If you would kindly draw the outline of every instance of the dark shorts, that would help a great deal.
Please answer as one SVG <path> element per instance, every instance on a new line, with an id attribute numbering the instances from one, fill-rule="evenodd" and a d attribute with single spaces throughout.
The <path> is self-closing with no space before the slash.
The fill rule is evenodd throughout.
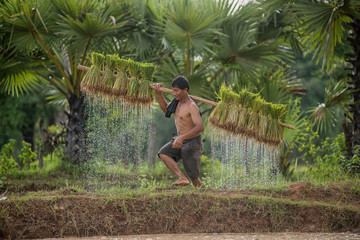
<path id="1" fill-rule="evenodd" d="M 202 146 L 201 135 L 193 138 L 185 140 L 180 148 L 172 148 L 172 145 L 176 137 L 173 137 L 170 142 L 166 144 L 159 150 L 158 155 L 163 154 L 168 156 L 172 158 L 177 162 L 182 158 L 183 165 L 187 175 L 191 178 L 195 179 L 199 177 L 200 169 L 200 162 L 202 150 Z"/>

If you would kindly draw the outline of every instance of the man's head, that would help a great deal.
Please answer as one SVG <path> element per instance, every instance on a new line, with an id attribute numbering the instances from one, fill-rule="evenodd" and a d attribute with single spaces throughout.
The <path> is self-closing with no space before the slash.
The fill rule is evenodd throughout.
<path id="1" fill-rule="evenodd" d="M 175 78 L 174 78 L 172 82 L 173 94 L 177 100 L 180 100 L 184 98 L 188 92 L 189 90 L 189 83 L 187 79 L 183 76 L 179 76 Z"/>
<path id="2" fill-rule="evenodd" d="M 183 76 L 179 76 L 175 78 L 174 78 L 172 82 L 172 87 L 176 87 L 182 90 L 185 90 L 186 87 L 188 92 L 189 90 L 189 83 L 187 79 Z"/>

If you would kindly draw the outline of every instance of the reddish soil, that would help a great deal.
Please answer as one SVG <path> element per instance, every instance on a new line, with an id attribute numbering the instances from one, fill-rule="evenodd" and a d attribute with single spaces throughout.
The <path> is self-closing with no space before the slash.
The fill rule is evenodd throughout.
<path id="1" fill-rule="evenodd" d="M 216 193 L 225 196 L 229 196 L 241 194 L 245 195 L 249 195 L 266 196 L 274 198 L 287 199 L 294 201 L 302 201 L 323 203 L 335 205 L 340 206 L 352 206 L 360 208 L 360 182 L 356 185 L 352 184 L 335 184 L 323 186 L 314 186 L 309 182 L 305 181 L 301 181 L 290 185 L 285 189 L 278 192 L 274 191 L 270 192 L 266 190 L 252 191 L 230 191 L 218 192 Z"/>
<path id="2" fill-rule="evenodd" d="M 286 190 L 279 192 L 258 191 L 254 192 L 243 191 L 175 190 L 162 190 L 158 192 L 140 195 L 122 196 L 112 199 L 101 196 L 76 192 L 69 190 L 37 193 L 39 195 L 9 196 L 7 200 L 0 201 L 0 239 L 21 239 L 75 236 L 79 237 L 90 236 L 110 236 L 136 234 L 202 233 L 208 233 L 271 232 L 285 232 L 289 231 L 304 232 L 336 232 L 357 231 L 360 227 L 359 187 L 352 185 L 334 185 L 323 187 L 315 187 L 307 182 L 300 182 L 289 186 Z"/>

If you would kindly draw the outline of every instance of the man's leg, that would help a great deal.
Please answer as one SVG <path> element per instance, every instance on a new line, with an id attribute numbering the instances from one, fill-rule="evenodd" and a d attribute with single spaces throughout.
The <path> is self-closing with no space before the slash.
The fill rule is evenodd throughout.
<path id="1" fill-rule="evenodd" d="M 190 178 L 190 180 L 191 180 L 193 185 L 196 187 L 201 187 L 202 186 L 201 182 L 199 178 Z"/>
<path id="2" fill-rule="evenodd" d="M 164 154 L 159 154 L 160 159 L 161 159 L 164 163 L 175 175 L 179 177 L 179 179 L 178 181 L 174 183 L 174 185 L 185 186 L 191 183 L 189 181 L 186 177 L 182 172 L 177 164 L 174 159 Z"/>
<path id="3" fill-rule="evenodd" d="M 201 182 L 199 178 L 200 172 L 200 165 L 202 149 L 202 145 L 201 136 L 188 140 L 188 141 L 183 143 L 183 145 L 181 149 L 181 155 L 184 167 L 185 170 L 187 175 L 190 179 L 194 187 L 200 187 L 202 186 Z"/>

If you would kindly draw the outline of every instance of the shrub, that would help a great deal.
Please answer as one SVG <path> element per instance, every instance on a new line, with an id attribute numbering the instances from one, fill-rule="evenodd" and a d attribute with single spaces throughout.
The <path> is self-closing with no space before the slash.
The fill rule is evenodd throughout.
<path id="1" fill-rule="evenodd" d="M 37 159 L 37 154 L 33 152 L 31 148 L 31 144 L 24 141 L 22 143 L 22 147 L 20 155 L 18 155 L 18 157 L 21 161 L 23 165 L 24 166 L 28 166 L 26 167 L 30 168 L 30 164 Z"/>
<path id="2" fill-rule="evenodd" d="M 327 138 L 317 146 L 313 143 L 316 141 L 310 141 L 305 148 L 307 151 L 305 154 L 306 160 L 310 165 L 307 173 L 309 177 L 315 180 L 321 181 L 336 181 L 343 180 L 350 177 L 351 178 L 354 174 L 359 175 L 360 173 L 360 165 L 359 148 L 355 149 L 355 153 L 353 157 L 349 160 L 346 156 L 344 134 L 342 133 L 334 138 Z M 315 132 L 314 135 L 311 139 L 314 140 L 318 140 L 318 136 Z"/>
<path id="3" fill-rule="evenodd" d="M 16 142 L 14 139 L 11 139 L 8 143 L 2 146 L 0 153 L 0 175 L 5 175 L 3 174 L 9 173 L 13 171 L 17 168 L 18 165 L 13 156 L 14 147 Z"/>

